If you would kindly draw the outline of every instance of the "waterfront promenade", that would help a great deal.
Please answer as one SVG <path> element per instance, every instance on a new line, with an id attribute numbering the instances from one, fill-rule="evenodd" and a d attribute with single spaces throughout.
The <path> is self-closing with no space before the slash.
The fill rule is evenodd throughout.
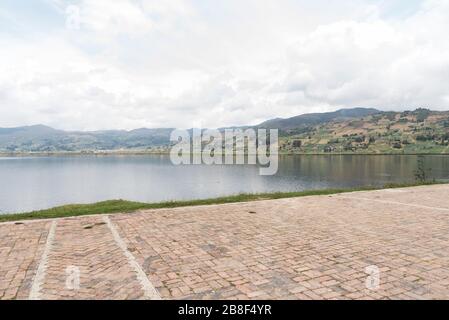
<path id="1" fill-rule="evenodd" d="M 37 221 L 8 222 L 0 224 L 0 299 L 312 299 L 449 299 L 449 185 L 433 185 L 408 188 L 358 192 L 326 196 L 317 196 L 221 205 L 140 211 L 135 213 L 90 216 Z"/>

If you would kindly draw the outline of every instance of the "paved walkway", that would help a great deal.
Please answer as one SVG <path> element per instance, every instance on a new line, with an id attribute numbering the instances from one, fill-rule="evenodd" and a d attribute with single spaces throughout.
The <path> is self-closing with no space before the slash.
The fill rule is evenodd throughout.
<path id="1" fill-rule="evenodd" d="M 0 299 L 11 299 L 252 299 L 449 299 L 449 185 L 432 186 L 330 195 L 212 206 L 142 211 L 137 213 L 0 224 Z"/>

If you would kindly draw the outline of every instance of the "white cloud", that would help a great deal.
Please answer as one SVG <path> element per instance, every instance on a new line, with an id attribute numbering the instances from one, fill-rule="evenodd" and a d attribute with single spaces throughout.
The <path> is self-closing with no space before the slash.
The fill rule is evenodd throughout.
<path id="1" fill-rule="evenodd" d="M 142 8 L 131 2 L 126 0 L 117 0 L 113 1 L 103 0 L 98 0 L 94 1 L 84 0 L 80 5 L 80 21 L 81 27 L 83 27 L 102 36 L 131 35 L 142 35 L 151 30 L 153 25 L 152 21 L 146 16 Z"/>
<path id="2" fill-rule="evenodd" d="M 64 17 L 68 6 L 79 8 L 79 29 L 58 28 L 49 33 L 17 34 L 0 33 L 0 55 L 0 126 L 9 126 L 42 123 L 65 129 L 105 129 L 109 128 L 219 126 L 257 123 L 271 117 L 287 116 L 354 106 L 372 106 L 380 108 L 408 108 L 427 106 L 436 109 L 448 109 L 449 51 L 445 31 L 449 29 L 449 0 L 429 0 L 408 16 L 392 17 L 393 12 L 385 12 L 384 2 L 347 0 L 330 3 L 326 1 L 240 1 L 232 0 L 210 3 L 177 0 L 163 1 L 144 0 L 90 1 L 49 0 Z"/>
<path id="3" fill-rule="evenodd" d="M 430 1 L 423 10 L 403 21 L 385 21 L 377 18 L 369 21 L 342 21 L 318 27 L 315 31 L 300 39 L 290 50 L 284 66 L 285 74 L 280 82 L 285 94 L 285 104 L 309 106 L 318 105 L 333 107 L 368 106 L 399 109 L 428 106 L 434 109 L 448 109 L 447 96 L 448 90 L 445 84 L 449 79 L 449 47 L 441 30 L 448 30 L 449 13 L 447 1 Z"/>

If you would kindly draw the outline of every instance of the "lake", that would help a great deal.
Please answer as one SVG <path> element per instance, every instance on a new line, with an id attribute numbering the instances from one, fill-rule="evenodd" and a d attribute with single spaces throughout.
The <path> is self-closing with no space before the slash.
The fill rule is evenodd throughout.
<path id="1" fill-rule="evenodd" d="M 219 165 L 215 166 L 197 165 L 174 166 L 167 155 L 116 155 L 112 156 L 63 156 L 41 157 L 0 157 L 0 213 L 24 212 L 72 203 L 89 203 L 113 199 L 122 199 L 146 202 L 158 202 L 168 200 L 180 200 L 208 198 L 243 193 L 255 193 L 281 191 L 300 191 L 305 190 L 373 185 L 380 186 L 389 183 L 414 181 L 414 174 L 417 164 L 417 156 L 352 155 L 312 155 L 280 156 L 278 173 L 273 176 L 259 176 L 259 167 L 250 165 Z M 431 177 L 449 180 L 449 156 L 424 156 L 426 168 L 431 168 Z"/>

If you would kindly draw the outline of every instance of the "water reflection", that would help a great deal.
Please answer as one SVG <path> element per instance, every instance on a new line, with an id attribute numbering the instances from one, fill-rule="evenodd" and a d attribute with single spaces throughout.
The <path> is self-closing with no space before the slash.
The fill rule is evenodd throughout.
<path id="1" fill-rule="evenodd" d="M 241 193 L 288 191 L 329 188 L 352 187 L 366 185 L 383 185 L 387 183 L 413 181 L 417 162 L 417 156 L 346 156 L 342 155 L 316 156 L 281 156 L 279 163 L 279 172 L 274 176 L 260 176 L 258 167 L 249 165 L 241 166 L 232 165 L 212 166 L 199 165 L 173 166 L 167 156 L 160 155 L 150 156 L 94 156 L 11 158 L 0 158 L 0 212 L 18 212 L 46 208 L 69 203 L 86 203 L 112 199 L 124 199 L 149 202 L 172 200 L 206 198 Z M 440 179 L 449 179 L 449 156 L 425 156 L 425 166 L 432 169 L 431 176 Z"/>

